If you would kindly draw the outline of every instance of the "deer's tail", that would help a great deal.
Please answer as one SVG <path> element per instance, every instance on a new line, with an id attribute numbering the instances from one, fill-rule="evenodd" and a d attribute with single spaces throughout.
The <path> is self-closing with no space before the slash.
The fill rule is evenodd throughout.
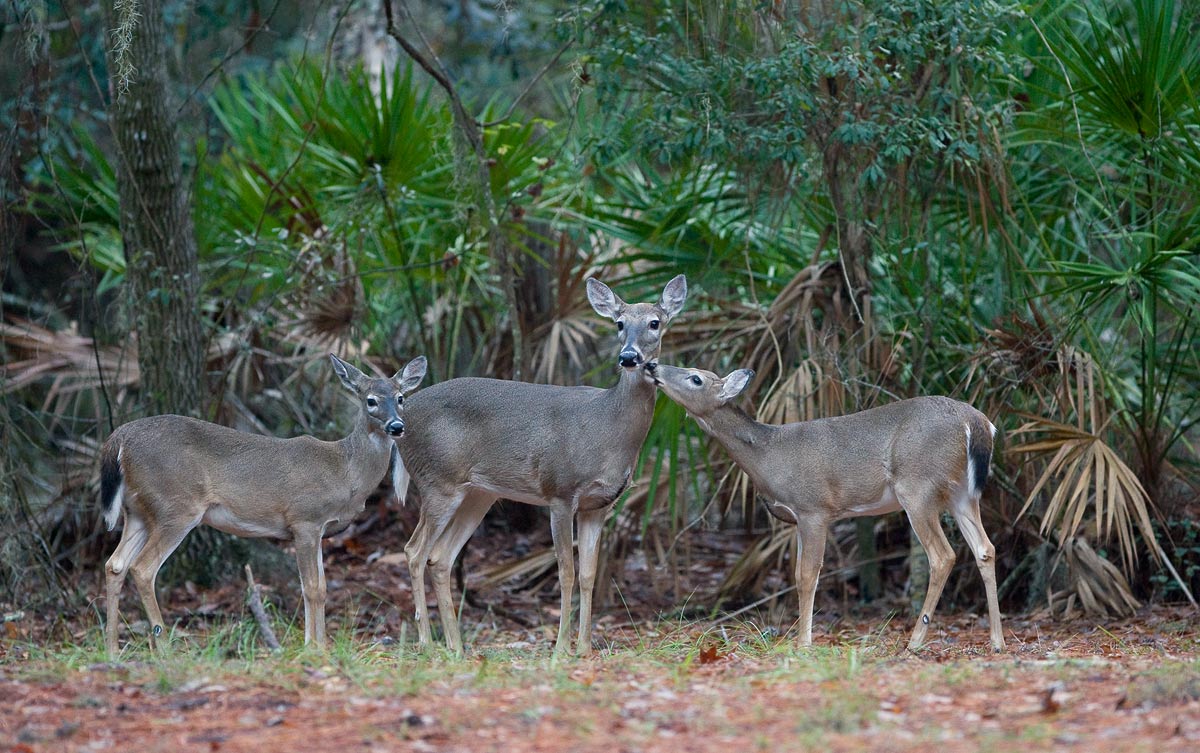
<path id="1" fill-rule="evenodd" d="M 125 488 L 123 472 L 121 466 L 121 461 L 122 448 L 119 443 L 106 443 L 102 451 L 100 473 L 101 479 L 101 506 L 104 521 L 109 531 L 114 529 L 121 512 Z"/>
<path id="2" fill-rule="evenodd" d="M 977 497 L 984 490 L 988 477 L 993 450 L 996 427 L 980 413 L 968 421 L 967 428 L 968 483 L 969 493 Z"/>
<path id="3" fill-rule="evenodd" d="M 410 477 L 404 464 L 398 447 L 393 442 L 392 453 L 392 480 L 394 493 L 397 500 L 401 506 L 405 504 L 407 491 L 410 481 Z"/>

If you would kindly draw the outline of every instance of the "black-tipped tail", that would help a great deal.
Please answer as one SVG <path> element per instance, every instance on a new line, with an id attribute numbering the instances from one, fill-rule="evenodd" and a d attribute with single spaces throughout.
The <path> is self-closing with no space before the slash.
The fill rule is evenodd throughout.
<path id="1" fill-rule="evenodd" d="M 971 465 L 971 478 L 973 482 L 972 495 L 978 495 L 982 493 L 988 480 L 993 449 L 993 438 L 994 428 L 988 421 L 984 420 L 972 426 L 969 436 L 968 449 L 968 461 Z"/>
<path id="2" fill-rule="evenodd" d="M 100 473 L 101 489 L 101 503 L 102 513 L 108 530 L 112 531 L 119 516 L 119 507 L 123 480 L 123 476 L 120 464 L 119 448 L 110 444 L 106 444 L 102 453 Z"/>
<path id="3" fill-rule="evenodd" d="M 974 469 L 974 483 L 975 487 L 972 491 L 976 494 L 981 494 L 985 487 L 988 479 L 991 459 L 991 451 L 978 448 L 972 447 L 970 451 L 970 461 L 973 465 Z"/>

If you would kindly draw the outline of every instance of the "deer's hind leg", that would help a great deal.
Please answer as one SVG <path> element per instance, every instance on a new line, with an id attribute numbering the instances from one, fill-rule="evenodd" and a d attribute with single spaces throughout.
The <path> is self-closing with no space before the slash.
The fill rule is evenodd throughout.
<path id="1" fill-rule="evenodd" d="M 158 638 L 164 630 L 164 623 L 155 592 L 157 574 L 165 560 L 172 554 L 182 541 L 200 522 L 201 518 L 197 517 L 182 523 L 168 523 L 160 519 L 149 527 L 150 531 L 144 546 L 133 562 L 129 569 L 130 574 L 142 600 L 144 609 L 150 622 L 152 646 L 159 648 Z"/>
<path id="2" fill-rule="evenodd" d="M 106 615 L 105 636 L 106 650 L 110 658 L 115 658 L 118 652 L 118 637 L 120 616 L 119 609 L 120 594 L 132 561 L 138 556 L 145 546 L 148 536 L 148 531 L 142 519 L 127 512 L 120 542 L 106 563 L 105 568 L 106 592 Z"/>
<path id="3" fill-rule="evenodd" d="M 923 481 L 915 483 L 897 483 L 896 493 L 900 503 L 908 515 L 910 523 L 928 557 L 930 569 L 928 588 L 922 608 L 908 645 L 909 650 L 915 651 L 923 645 L 932 616 L 956 559 L 954 551 L 950 545 L 940 524 L 940 514 L 944 506 L 933 483 Z"/>
<path id="4" fill-rule="evenodd" d="M 475 491 L 467 495 L 456 512 L 453 519 L 436 542 L 429 560 L 430 572 L 448 648 L 458 653 L 463 651 L 458 612 L 451 588 L 451 570 L 461 551 L 495 501 L 494 497 L 486 493 Z"/>
<path id="5" fill-rule="evenodd" d="M 1001 624 L 1001 616 L 998 604 L 997 585 L 995 570 L 995 549 L 982 525 L 979 503 L 979 496 L 964 493 L 954 500 L 951 510 L 957 524 L 965 540 L 973 553 L 984 583 L 989 613 L 990 640 L 992 651 L 1002 652 L 1006 649 Z"/>

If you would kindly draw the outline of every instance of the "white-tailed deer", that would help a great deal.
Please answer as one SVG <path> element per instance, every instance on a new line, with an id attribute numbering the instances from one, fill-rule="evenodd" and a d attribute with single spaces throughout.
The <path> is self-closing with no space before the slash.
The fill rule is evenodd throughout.
<path id="1" fill-rule="evenodd" d="M 799 597 L 800 643 L 811 644 L 813 603 L 829 524 L 840 519 L 904 510 L 930 561 L 930 580 L 921 613 L 910 638 L 909 650 L 923 646 L 928 626 L 956 557 L 939 524 L 941 512 L 950 511 L 975 557 L 984 581 L 989 611 L 991 647 L 997 652 L 1005 649 L 996 589 L 995 551 L 981 523 L 979 501 L 989 471 L 995 428 L 981 412 L 964 403 L 943 397 L 917 397 L 849 415 L 778 426 L 759 423 L 731 403 L 744 388 L 754 372 L 741 368 L 722 379 L 712 372 L 661 365 L 651 369 L 660 388 L 697 420 L 702 429 L 716 439 L 768 500 L 768 510 L 779 520 L 796 525 L 798 550 L 795 573 Z"/>
<path id="2" fill-rule="evenodd" d="M 155 637 L 164 627 L 155 592 L 156 575 L 164 562 L 191 530 L 202 524 L 242 537 L 264 537 L 294 542 L 304 602 L 306 642 L 324 646 L 326 589 L 320 540 L 327 526 L 337 521 L 349 523 L 384 476 L 404 429 L 403 396 L 418 386 L 426 371 L 425 357 L 417 357 L 391 379 L 369 377 L 331 354 L 334 369 L 343 384 L 357 395 L 362 405 L 355 429 L 341 441 L 323 441 L 307 435 L 289 439 L 251 434 L 177 414 L 148 417 L 118 427 L 101 449 L 101 500 L 105 523 L 111 531 L 124 510 L 125 520 L 120 542 L 106 564 L 107 617 L 106 646 L 111 656 L 117 654 L 120 593 L 127 573 L 132 575 Z"/>
<path id="3" fill-rule="evenodd" d="M 621 346 L 618 358 L 621 374 L 614 388 L 568 387 L 479 378 L 456 378 L 418 392 L 407 406 L 408 414 L 423 428 L 419 435 L 407 438 L 400 448 L 403 465 L 420 492 L 420 519 L 405 549 L 411 576 L 420 643 L 427 646 L 432 638 L 423 578 L 428 563 L 447 644 L 453 651 L 462 652 L 456 606 L 450 590 L 450 570 L 461 549 L 498 497 L 548 507 L 561 587 L 560 622 L 555 651 L 568 651 L 575 575 L 572 547 L 572 522 L 578 517 L 580 608 L 579 654 L 590 652 L 592 600 L 601 531 L 609 510 L 630 481 L 636 460 L 652 421 L 656 390 L 644 367 L 657 358 L 665 325 L 684 307 L 687 280 L 681 274 L 667 284 L 658 303 L 627 304 L 595 278 L 587 281 L 587 296 L 596 312 L 615 321 Z"/>

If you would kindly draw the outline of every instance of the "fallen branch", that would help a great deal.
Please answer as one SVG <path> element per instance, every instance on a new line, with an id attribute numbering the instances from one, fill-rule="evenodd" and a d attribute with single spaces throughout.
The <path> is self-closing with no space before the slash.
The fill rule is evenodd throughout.
<path id="1" fill-rule="evenodd" d="M 245 570 L 248 584 L 246 600 L 251 612 L 255 618 L 264 641 L 269 649 L 274 653 L 283 650 L 272 628 L 261 598 L 261 585 L 255 583 L 250 565 L 246 563 Z"/>

